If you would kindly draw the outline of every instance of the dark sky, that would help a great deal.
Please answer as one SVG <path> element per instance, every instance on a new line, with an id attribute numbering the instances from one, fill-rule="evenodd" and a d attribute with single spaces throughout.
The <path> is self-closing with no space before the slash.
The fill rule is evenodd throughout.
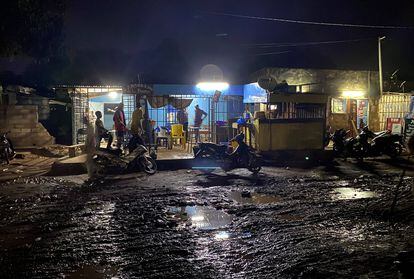
<path id="1" fill-rule="evenodd" d="M 322 1 L 318 0 L 306 1 L 214 1 L 157 0 L 147 1 L 97 1 L 76 0 L 68 2 L 65 24 L 66 45 L 73 62 L 92 67 L 95 75 L 101 75 L 102 82 L 113 82 L 130 80 L 140 73 L 146 82 L 195 82 L 199 77 L 199 71 L 203 65 L 212 63 L 217 65 L 222 69 L 227 80 L 237 82 L 245 80 L 248 74 L 263 67 L 278 66 L 353 69 L 377 69 L 377 48 L 376 37 L 383 35 L 388 36 L 383 46 L 384 69 L 389 73 L 400 67 L 402 77 L 414 79 L 414 53 L 414 29 L 398 30 L 389 30 L 317 26 L 244 19 L 208 14 L 212 12 L 218 12 L 311 21 L 377 25 L 414 26 L 414 1 L 370 1 Z M 245 44 L 328 41 L 349 39 L 368 39 L 361 42 L 325 45 L 278 48 L 247 48 Z M 256 53 L 274 52 L 289 51 L 278 55 L 255 56 Z M 91 74 L 85 70 L 84 75 Z"/>

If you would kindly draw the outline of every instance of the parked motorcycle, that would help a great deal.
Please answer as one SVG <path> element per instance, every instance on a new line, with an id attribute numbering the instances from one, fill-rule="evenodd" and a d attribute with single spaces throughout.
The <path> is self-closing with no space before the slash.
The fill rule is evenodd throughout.
<path id="1" fill-rule="evenodd" d="M 10 160 L 14 158 L 15 154 L 12 143 L 11 142 L 7 137 L 8 132 L 5 133 L 3 133 L 0 137 L 0 160 L 5 161 L 8 165 L 10 161 Z"/>
<path id="2" fill-rule="evenodd" d="M 94 160 L 101 174 L 109 173 L 130 172 L 134 171 L 139 170 L 151 175 L 156 173 L 157 169 L 157 165 L 155 161 L 152 157 L 148 155 L 148 151 L 146 147 L 142 145 L 138 145 L 134 150 L 127 155 L 123 157 L 120 153 L 120 149 L 113 150 L 101 148 L 95 152 Z"/>
<path id="3" fill-rule="evenodd" d="M 331 135 L 331 139 L 333 142 L 333 149 L 335 156 L 340 156 L 346 158 L 351 157 L 358 158 L 362 158 L 363 154 L 359 148 L 357 139 L 353 137 L 348 137 L 350 130 L 338 129 Z"/>
<path id="4" fill-rule="evenodd" d="M 254 150 L 253 150 L 245 143 L 244 139 L 245 137 L 243 133 L 237 134 L 237 136 L 230 140 L 230 142 L 237 142 L 238 146 L 233 151 L 229 152 L 227 145 L 221 145 L 208 142 L 204 143 L 199 143 L 197 146 L 193 147 L 194 156 L 197 162 L 201 165 L 200 169 L 206 172 L 212 171 L 216 167 L 221 167 L 225 172 L 236 168 L 246 168 L 254 174 L 258 173 L 261 169 L 261 160 Z"/>
<path id="5" fill-rule="evenodd" d="M 401 135 L 393 134 L 389 131 L 384 131 L 377 133 L 372 132 L 367 126 L 362 129 L 360 134 L 357 138 L 359 142 L 363 152 L 364 156 L 369 157 L 375 157 L 383 155 L 387 155 L 393 158 L 401 155 L 404 143 L 403 142 L 403 138 Z"/>
<path id="6" fill-rule="evenodd" d="M 349 131 L 345 131 L 344 129 L 337 129 L 331 138 L 333 142 L 333 151 L 336 156 L 349 157 L 357 158 L 359 160 L 363 160 L 364 157 L 375 157 L 383 155 L 387 155 L 393 158 L 401 154 L 403 146 L 403 140 L 402 136 L 393 134 L 389 131 L 384 131 L 377 133 L 371 132 L 367 126 L 365 126 L 357 137 L 348 137 Z"/>

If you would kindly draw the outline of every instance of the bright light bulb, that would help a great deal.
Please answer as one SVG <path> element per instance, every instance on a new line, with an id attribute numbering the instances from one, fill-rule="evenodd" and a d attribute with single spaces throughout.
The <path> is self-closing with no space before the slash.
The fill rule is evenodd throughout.
<path id="1" fill-rule="evenodd" d="M 201 82 L 196 85 L 197 87 L 198 88 L 203 91 L 212 91 L 216 90 L 220 91 L 225 90 L 229 88 L 229 84 L 225 82 Z"/>
<path id="2" fill-rule="evenodd" d="M 347 90 L 342 92 L 342 97 L 347 98 L 361 98 L 365 96 L 365 92 L 363 91 L 357 90 L 353 91 Z"/>

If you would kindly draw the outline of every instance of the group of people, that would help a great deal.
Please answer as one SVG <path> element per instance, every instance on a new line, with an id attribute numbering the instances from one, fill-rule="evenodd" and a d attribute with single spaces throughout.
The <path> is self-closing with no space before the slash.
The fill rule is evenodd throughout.
<path id="1" fill-rule="evenodd" d="M 130 129 L 128 129 L 125 116 L 123 103 L 120 103 L 115 110 L 113 118 L 116 137 L 117 139 L 117 148 L 120 149 L 124 140 L 125 134 L 128 130 L 132 136 L 128 144 L 130 150 L 139 145 L 145 145 L 142 136 L 145 130 L 145 109 L 139 104 L 138 104 L 132 115 Z M 95 114 L 96 118 L 95 123 L 95 132 L 96 148 L 99 148 L 102 139 L 107 139 L 107 149 L 111 148 L 113 141 L 113 135 L 104 126 L 102 119 L 102 111 L 96 111 Z M 204 120 L 207 116 L 207 113 L 198 106 L 197 104 L 195 107 L 194 128 L 196 141 L 199 142 L 200 138 L 199 130 Z M 177 113 L 177 120 L 179 124 L 182 124 L 187 139 L 188 141 L 188 113 L 185 107 Z"/>
<path id="2" fill-rule="evenodd" d="M 125 115 L 123 108 L 123 103 L 120 103 L 114 113 L 113 120 L 116 133 L 117 141 L 117 147 L 120 148 L 124 139 L 124 134 L 128 129 L 126 124 Z M 107 149 L 111 148 L 113 140 L 113 137 L 109 130 L 105 128 L 102 119 L 102 111 L 96 111 L 95 114 L 96 118 L 95 123 L 95 128 L 96 148 L 99 148 L 101 143 L 102 139 L 107 139 Z"/>
<path id="3" fill-rule="evenodd" d="M 194 128 L 195 134 L 195 138 L 196 142 L 200 142 L 200 134 L 199 132 L 202 124 L 204 120 L 208 115 L 205 111 L 200 108 L 198 104 L 195 107 Z M 178 111 L 177 116 L 177 120 L 179 124 L 183 125 L 183 129 L 186 137 L 187 142 L 188 140 L 188 123 L 189 125 L 188 118 L 188 113 L 185 107 L 183 109 Z"/>

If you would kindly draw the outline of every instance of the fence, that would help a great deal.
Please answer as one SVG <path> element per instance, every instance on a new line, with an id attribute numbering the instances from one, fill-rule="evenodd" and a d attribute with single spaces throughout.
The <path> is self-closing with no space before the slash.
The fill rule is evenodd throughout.
<path id="1" fill-rule="evenodd" d="M 387 118 L 405 118 L 409 112 L 410 103 L 412 95 L 408 94 L 400 93 L 386 93 L 380 98 L 378 111 L 380 130 L 385 130 L 387 123 Z"/>

